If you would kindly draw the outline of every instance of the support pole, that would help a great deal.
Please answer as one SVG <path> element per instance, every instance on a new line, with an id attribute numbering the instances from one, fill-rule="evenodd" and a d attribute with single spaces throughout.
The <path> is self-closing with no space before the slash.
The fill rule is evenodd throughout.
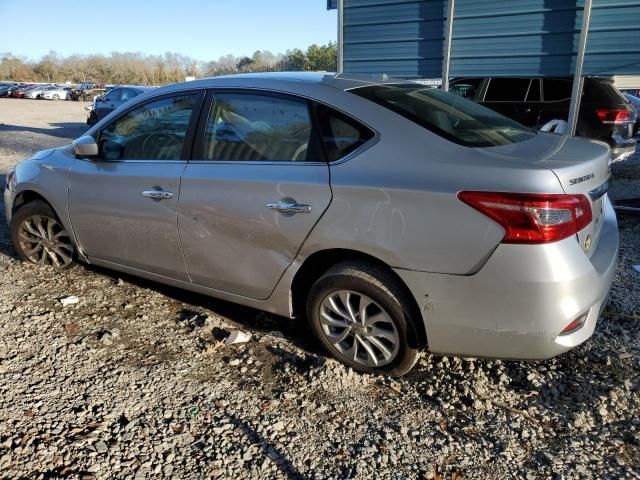
<path id="1" fill-rule="evenodd" d="M 442 88 L 445 92 L 449 90 L 449 81 L 450 61 L 452 37 L 453 21 L 455 6 L 455 0 L 447 0 L 447 17 L 444 34 L 443 54 L 442 77 Z"/>
<path id="2" fill-rule="evenodd" d="M 337 74 L 343 73 L 344 67 L 344 0 L 338 0 L 338 21 L 337 44 Z"/>
<path id="3" fill-rule="evenodd" d="M 568 134 L 573 136 L 576 132 L 577 122 L 581 101 L 583 86 L 583 67 L 591 16 L 592 0 L 584 0 L 584 4 L 582 24 L 579 40 L 578 50 L 575 63 L 575 69 L 573 81 L 571 101 L 568 122 Z"/>

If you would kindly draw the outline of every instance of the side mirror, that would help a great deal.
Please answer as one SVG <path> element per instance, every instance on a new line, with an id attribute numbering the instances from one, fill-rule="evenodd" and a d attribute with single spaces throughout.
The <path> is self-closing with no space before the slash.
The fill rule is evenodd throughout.
<path id="1" fill-rule="evenodd" d="M 79 138 L 72 142 L 73 149 L 75 154 L 82 157 L 89 157 L 98 155 L 98 146 L 95 141 L 93 137 L 89 135 L 86 135 Z"/>

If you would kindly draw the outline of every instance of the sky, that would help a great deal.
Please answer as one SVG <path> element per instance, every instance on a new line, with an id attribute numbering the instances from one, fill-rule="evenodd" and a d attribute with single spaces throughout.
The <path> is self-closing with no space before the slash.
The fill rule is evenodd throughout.
<path id="1" fill-rule="evenodd" d="M 274 53 L 282 53 L 291 48 L 305 49 L 310 43 L 324 44 L 336 40 L 337 24 L 336 11 L 326 11 L 326 0 L 146 0 L 110 0 L 103 2 L 90 2 L 78 0 L 0 0 L 0 53 L 9 52 L 35 61 L 52 50 L 63 56 L 74 54 L 108 54 L 112 51 L 163 54 L 168 51 L 187 55 L 202 61 L 213 60 L 227 54 L 251 56 L 255 50 L 268 50 Z"/>

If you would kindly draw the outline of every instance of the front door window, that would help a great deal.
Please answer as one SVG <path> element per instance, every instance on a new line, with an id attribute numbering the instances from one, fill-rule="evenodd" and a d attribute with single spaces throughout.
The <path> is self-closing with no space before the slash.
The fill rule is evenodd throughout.
<path id="1" fill-rule="evenodd" d="M 112 122 L 103 129 L 99 138 L 99 151 L 102 159 L 114 161 L 125 160 L 174 160 L 181 159 L 192 111 L 196 101 L 196 94 L 185 95 L 165 98 L 149 102 L 126 113 Z"/>

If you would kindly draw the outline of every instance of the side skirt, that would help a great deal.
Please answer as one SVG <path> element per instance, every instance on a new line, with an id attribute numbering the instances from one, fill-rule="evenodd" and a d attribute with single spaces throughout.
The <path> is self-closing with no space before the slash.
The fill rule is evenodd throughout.
<path id="1" fill-rule="evenodd" d="M 87 263 L 118 271 L 167 285 L 198 293 L 215 298 L 226 301 L 269 312 L 281 316 L 291 318 L 289 306 L 289 299 L 288 295 L 284 295 L 284 299 L 278 292 L 282 280 L 269 300 L 258 300 L 230 293 L 175 279 L 154 273 L 99 259 L 90 256 Z"/>

